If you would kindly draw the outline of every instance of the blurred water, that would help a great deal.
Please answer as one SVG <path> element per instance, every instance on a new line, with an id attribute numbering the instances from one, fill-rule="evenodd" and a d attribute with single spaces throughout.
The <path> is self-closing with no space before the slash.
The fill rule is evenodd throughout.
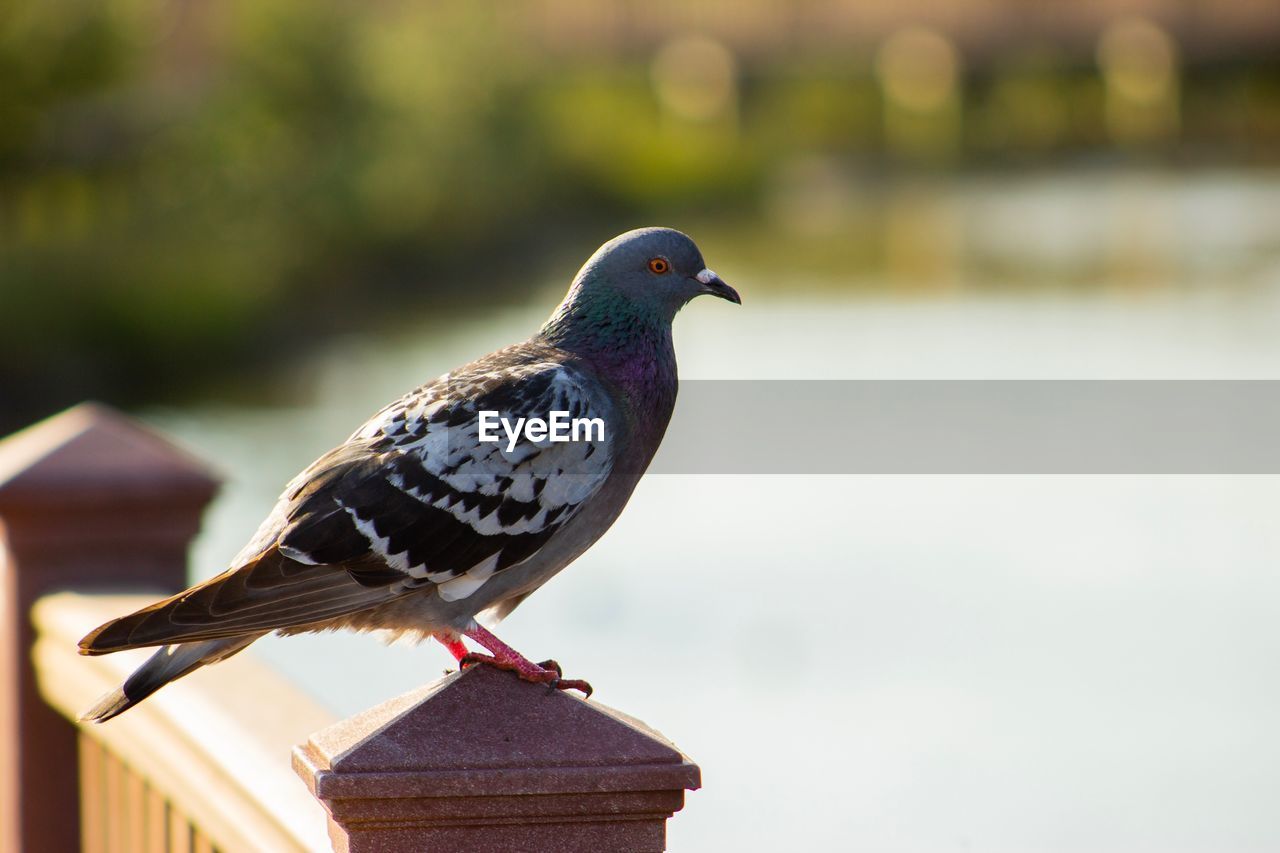
<path id="1" fill-rule="evenodd" d="M 700 477 L 665 475 L 646 478 L 611 533 L 504 623 L 504 637 L 534 659 L 552 656 L 595 685 L 597 699 L 636 715 L 669 735 L 703 767 L 704 786 L 670 825 L 671 850 L 1261 851 L 1279 849 L 1280 684 L 1278 477 Z M 1262 268 L 1230 287 L 1189 287 L 1132 293 L 1104 289 L 1044 296 L 959 294 L 924 301 L 756 293 L 750 276 L 738 275 L 744 308 L 699 300 L 676 323 L 682 375 L 691 378 L 1280 378 L 1280 268 Z M 388 341 L 341 341 L 316 365 L 314 399 L 301 409 L 265 410 L 205 406 L 147 416 L 222 467 L 229 481 L 194 551 L 198 575 L 213 574 L 248 536 L 286 480 L 388 399 L 463 361 L 528 334 L 551 306 L 547 294 L 499 316 Z M 441 648 L 386 647 L 367 637 L 329 636 L 262 641 L 254 648 L 346 715 L 432 679 L 451 661 Z M 839 439 L 796 412 L 795 421 L 818 441 Z"/>

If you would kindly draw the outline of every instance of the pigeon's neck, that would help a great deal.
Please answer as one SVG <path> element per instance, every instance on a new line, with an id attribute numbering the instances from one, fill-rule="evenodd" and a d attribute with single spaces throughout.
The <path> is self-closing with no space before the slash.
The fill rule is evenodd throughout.
<path id="1" fill-rule="evenodd" d="M 667 395 L 676 383 L 676 370 L 670 318 L 662 316 L 652 308 L 619 298 L 576 299 L 572 292 L 541 329 L 539 337 L 553 346 L 581 357 L 604 375 L 637 396 Z"/>

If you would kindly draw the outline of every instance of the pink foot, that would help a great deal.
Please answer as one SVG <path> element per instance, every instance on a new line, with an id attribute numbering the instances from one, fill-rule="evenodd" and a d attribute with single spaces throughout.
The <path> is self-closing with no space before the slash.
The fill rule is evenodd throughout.
<path id="1" fill-rule="evenodd" d="M 560 665 L 554 661 L 546 661 L 541 664 L 533 663 L 485 629 L 478 625 L 463 633 L 492 653 L 488 654 L 467 652 L 459 639 L 454 641 L 464 652 L 458 657 L 453 644 L 441 639 L 458 659 L 460 668 L 464 669 L 472 665 L 481 663 L 514 672 L 522 679 L 534 683 L 542 683 L 561 690 L 577 689 L 589 698 L 593 690 L 587 681 L 575 679 L 563 679 Z"/>
<path id="2" fill-rule="evenodd" d="M 457 634 L 453 634 L 437 633 L 433 635 L 436 640 L 446 647 L 455 660 L 461 662 L 470 652 Z"/>

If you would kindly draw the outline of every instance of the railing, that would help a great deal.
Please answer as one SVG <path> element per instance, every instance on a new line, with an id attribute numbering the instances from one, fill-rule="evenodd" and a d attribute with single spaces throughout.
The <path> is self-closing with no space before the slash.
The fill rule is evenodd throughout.
<path id="1" fill-rule="evenodd" d="M 326 840 L 324 810 L 297 780 L 287 761 L 289 750 L 311 732 L 335 722 L 333 717 L 255 658 L 245 655 L 201 671 L 203 677 L 180 680 L 108 724 L 85 727 L 79 731 L 81 832 L 84 851 L 162 851 L 200 849 L 292 851 L 322 849 Z M 32 613 L 38 637 L 33 658 L 41 693 L 52 707 L 72 721 L 106 691 L 115 687 L 149 656 L 148 650 L 87 659 L 76 654 L 77 642 L 85 633 L 110 618 L 151 602 L 153 597 L 86 595 L 67 592 L 41 598 Z"/>
<path id="2" fill-rule="evenodd" d="M 204 467 L 147 429 L 100 406 L 81 406 L 0 443 L 0 576 L 4 583 L 0 628 L 0 745 L 8 754 L 0 765 L 0 849 L 7 851 L 275 851 L 521 850 L 643 851 L 664 849 L 666 820 L 683 805 L 684 791 L 699 785 L 699 769 L 662 737 L 619 712 L 482 667 L 469 669 L 340 722 L 248 652 L 168 686 L 123 716 L 97 727 L 74 722 L 98 695 L 119 684 L 149 653 L 143 650 L 87 659 L 76 654 L 77 639 L 102 622 L 185 586 L 185 552 L 217 483 Z"/>

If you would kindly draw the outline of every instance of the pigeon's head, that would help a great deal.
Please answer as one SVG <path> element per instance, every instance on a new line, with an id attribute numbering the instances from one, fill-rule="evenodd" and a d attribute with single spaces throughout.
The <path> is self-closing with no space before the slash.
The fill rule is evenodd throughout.
<path id="1" fill-rule="evenodd" d="M 707 267 L 697 246 L 687 235 L 670 228 L 649 227 L 627 232 L 602 245 L 581 269 L 570 293 L 580 299 L 624 300 L 638 308 L 651 310 L 659 317 L 670 320 L 681 307 L 698 295 L 709 294 L 741 305 L 739 294 Z"/>
<path id="2" fill-rule="evenodd" d="M 698 248 L 688 236 L 674 229 L 651 227 L 627 232 L 602 245 L 580 269 L 565 298 L 540 331 L 542 338 L 567 349 L 586 353 L 627 352 L 641 341 L 651 342 L 670 335 L 672 321 L 682 306 L 699 295 L 710 294 L 741 305 L 739 294 L 707 268 Z"/>

